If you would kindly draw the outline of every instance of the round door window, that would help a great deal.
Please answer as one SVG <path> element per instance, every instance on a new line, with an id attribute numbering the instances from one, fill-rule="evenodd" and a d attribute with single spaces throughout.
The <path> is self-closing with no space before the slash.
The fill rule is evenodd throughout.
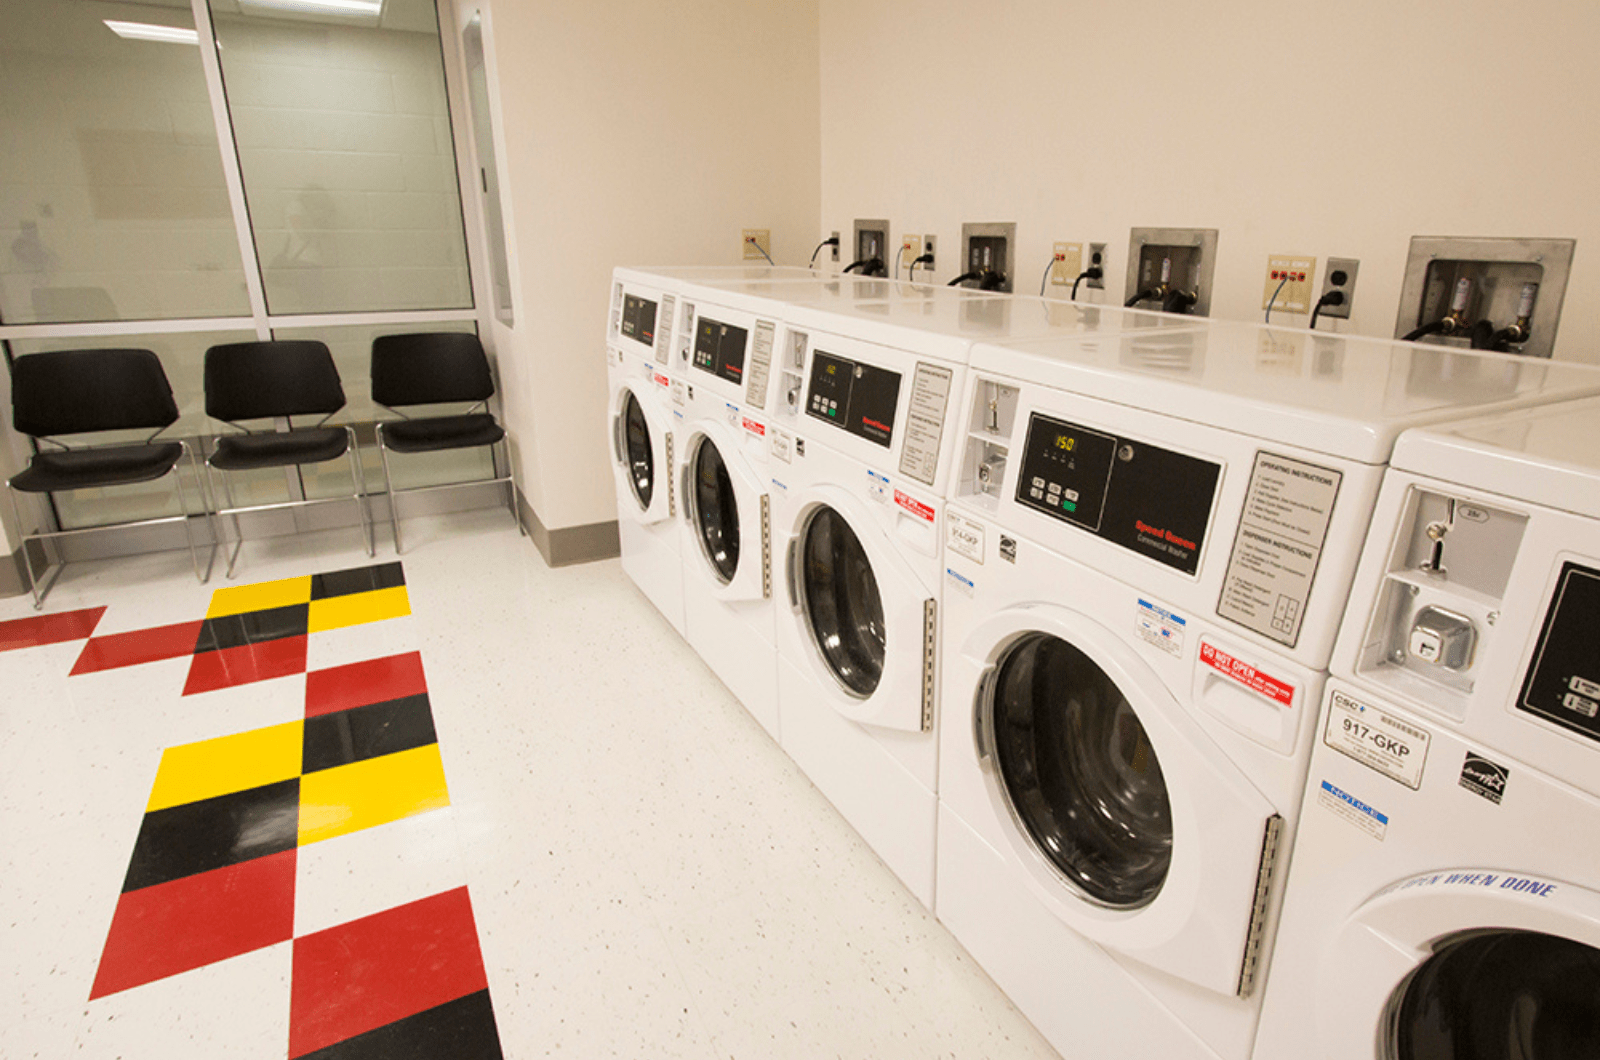
<path id="1" fill-rule="evenodd" d="M 654 459 L 649 426 L 637 397 L 630 391 L 627 396 L 623 413 L 624 439 L 630 486 L 641 508 L 649 509 L 653 495 Z"/>
<path id="2" fill-rule="evenodd" d="M 1059 638 L 1041 633 L 1025 637 L 1008 650 L 998 666 L 991 704 L 998 772 L 1013 813 L 1041 852 L 1070 885 L 1098 904 L 1117 908 L 1137 908 L 1155 899 L 1170 866 L 1173 837 L 1170 803 L 1160 764 L 1137 714 L 1116 684 L 1084 652 Z"/>
<path id="3" fill-rule="evenodd" d="M 1572 940 L 1530 931 L 1494 931 L 1464 935 L 1439 947 L 1402 985 L 1389 1004 L 1387 1060 L 1575 1060 L 1600 1056 L 1600 950 Z"/>
<path id="4" fill-rule="evenodd" d="M 730 583 L 738 568 L 740 548 L 740 533 L 737 504 L 729 472 L 714 442 L 707 437 L 697 446 L 693 463 L 693 513 L 698 537 L 703 551 L 721 582 Z"/>
<path id="5" fill-rule="evenodd" d="M 846 691 L 862 699 L 872 694 L 881 680 L 885 658 L 884 609 L 871 564 L 855 533 L 834 509 L 822 506 L 808 519 L 802 532 L 800 584 L 809 631 L 828 668 Z"/>

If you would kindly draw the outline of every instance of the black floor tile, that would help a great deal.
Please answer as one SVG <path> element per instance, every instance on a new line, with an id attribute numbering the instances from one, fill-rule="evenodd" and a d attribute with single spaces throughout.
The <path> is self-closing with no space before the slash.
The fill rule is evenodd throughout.
<path id="1" fill-rule="evenodd" d="M 302 1056 L 299 1060 L 502 1060 L 502 1053 L 488 991 L 483 990 Z"/>
<path id="2" fill-rule="evenodd" d="M 312 575 L 312 599 L 317 600 L 405 585 L 402 564 L 398 561 L 390 563 Z"/>
<path id="3" fill-rule="evenodd" d="M 204 620 L 194 649 L 196 653 L 255 644 L 288 637 L 306 635 L 308 631 L 309 604 L 302 603 L 242 614 Z"/>
<path id="4" fill-rule="evenodd" d="M 299 779 L 294 779 L 145 814 L 122 891 L 130 891 L 295 848 L 298 832 Z"/>
<path id="5" fill-rule="evenodd" d="M 303 750 L 303 772 L 308 773 L 433 743 L 437 741 L 427 693 L 414 695 L 308 718 L 304 725 Z"/>

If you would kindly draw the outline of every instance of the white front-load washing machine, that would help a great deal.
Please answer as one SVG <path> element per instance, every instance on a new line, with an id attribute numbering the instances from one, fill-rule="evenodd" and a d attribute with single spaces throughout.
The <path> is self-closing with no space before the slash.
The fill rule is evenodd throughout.
<path id="1" fill-rule="evenodd" d="M 1255 1057 L 1259 1060 L 1552 1060 L 1600 1056 L 1600 401 L 1589 400 L 1409 433 L 1396 446 L 1341 631 L 1309 773 L 1304 809 Z"/>
<path id="2" fill-rule="evenodd" d="M 1069 328 L 1158 327 L 1165 321 L 1149 313 L 1050 314 L 1032 299 L 980 298 L 954 289 L 928 288 L 896 300 L 791 309 L 776 371 L 782 396 L 772 417 L 773 555 L 780 587 L 776 617 L 782 746 L 916 897 L 931 908 L 934 897 L 941 552 L 945 496 L 960 447 L 961 427 L 955 409 L 964 385 L 966 359 L 973 339 Z"/>
<path id="3" fill-rule="evenodd" d="M 946 516 L 943 709 L 939 785 L 937 915 L 1064 1056 L 1247 1058 L 1284 883 L 1277 864 L 1294 830 L 1329 655 L 1392 444 L 1408 426 L 1592 389 L 1593 379 L 1548 363 L 1234 324 L 972 348 L 960 472 Z"/>
<path id="4" fill-rule="evenodd" d="M 681 636 L 684 631 L 683 578 L 677 498 L 675 432 L 679 417 L 672 400 L 671 342 L 677 297 L 650 277 L 625 268 L 614 270 L 607 334 L 609 432 L 617 510 L 621 565 L 629 577 Z"/>

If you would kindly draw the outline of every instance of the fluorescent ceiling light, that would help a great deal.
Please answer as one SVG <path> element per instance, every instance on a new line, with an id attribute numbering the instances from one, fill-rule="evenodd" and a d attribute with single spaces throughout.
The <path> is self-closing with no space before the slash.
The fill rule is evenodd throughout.
<path id="1" fill-rule="evenodd" d="M 266 8 L 290 12 L 377 17 L 382 12 L 383 0 L 239 0 L 241 8 Z"/>
<path id="2" fill-rule="evenodd" d="M 126 39 L 199 45 L 197 30 L 178 27 L 112 20 L 106 19 L 103 23 L 120 37 Z"/>

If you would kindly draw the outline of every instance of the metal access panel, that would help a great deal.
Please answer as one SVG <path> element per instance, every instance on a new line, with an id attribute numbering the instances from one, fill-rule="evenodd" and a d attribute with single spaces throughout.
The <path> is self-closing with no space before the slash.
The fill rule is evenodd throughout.
<path id="1" fill-rule="evenodd" d="M 1487 320 L 1496 330 L 1517 323 L 1529 283 L 1534 285 L 1527 340 L 1509 346 L 1515 353 L 1546 358 L 1551 357 L 1576 243 L 1569 239 L 1412 237 L 1402 287 L 1395 333 L 1398 338 L 1450 314 L 1458 286 L 1466 280 L 1469 300 L 1466 312 L 1470 323 Z M 1471 345 L 1470 326 L 1449 335 L 1428 335 L 1425 341 L 1467 348 Z"/>
<path id="2" fill-rule="evenodd" d="M 891 259 L 891 253 L 888 240 L 890 225 L 887 219 L 855 219 L 854 224 L 854 254 L 850 261 L 865 261 L 877 258 L 887 266 Z"/>
<path id="3" fill-rule="evenodd" d="M 1188 312 L 1197 316 L 1209 316 L 1218 234 L 1216 229 L 1158 228 L 1131 228 L 1126 279 L 1125 298 L 1160 284 L 1163 272 L 1169 273 L 1169 286 L 1192 293 L 1196 300 Z"/>
<path id="4" fill-rule="evenodd" d="M 989 269 L 999 274 L 1001 280 L 997 290 L 1008 292 L 1014 291 L 1016 227 L 1015 222 L 991 223 L 962 223 L 962 258 L 961 273 Z"/>

